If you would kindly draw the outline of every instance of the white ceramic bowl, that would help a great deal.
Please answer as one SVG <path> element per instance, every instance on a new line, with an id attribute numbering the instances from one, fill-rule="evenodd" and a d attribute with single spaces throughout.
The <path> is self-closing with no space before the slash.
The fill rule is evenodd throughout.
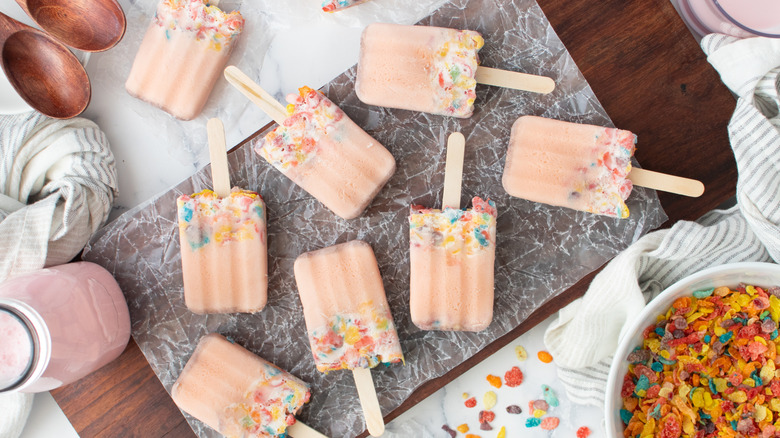
<path id="1" fill-rule="evenodd" d="M 656 321 L 657 315 L 664 313 L 678 297 L 689 295 L 696 291 L 721 286 L 736 287 L 741 283 L 767 287 L 780 285 L 780 265 L 768 263 L 749 262 L 723 265 L 706 269 L 682 279 L 669 287 L 647 305 L 621 338 L 609 372 L 605 402 L 606 428 L 608 438 L 622 438 L 624 427 L 619 414 L 622 404 L 621 392 L 623 379 L 627 371 L 628 365 L 626 358 L 635 347 L 641 345 L 643 329 Z"/>

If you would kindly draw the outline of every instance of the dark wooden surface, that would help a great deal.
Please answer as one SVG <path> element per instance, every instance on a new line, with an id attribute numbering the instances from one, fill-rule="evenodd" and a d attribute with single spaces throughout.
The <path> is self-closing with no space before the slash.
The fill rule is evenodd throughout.
<path id="1" fill-rule="evenodd" d="M 636 133 L 639 139 L 636 157 L 643 167 L 701 180 L 707 189 L 702 197 L 694 199 L 659 193 L 662 204 L 670 219 L 664 226 L 670 226 L 678 220 L 693 220 L 734 197 L 737 173 L 726 130 L 735 102 L 668 0 L 625 1 L 621 0 L 588 1 L 584 0 L 537 0 L 615 124 Z M 194 435 L 133 342 L 123 355 L 108 367 L 74 384 L 53 391 L 53 395 L 82 437 L 190 437 Z M 593 273 L 562 294 L 550 300 L 521 325 L 449 373 L 422 386 L 398 409 L 386 416 L 385 420 L 390 421 L 584 293 L 594 274 Z"/>

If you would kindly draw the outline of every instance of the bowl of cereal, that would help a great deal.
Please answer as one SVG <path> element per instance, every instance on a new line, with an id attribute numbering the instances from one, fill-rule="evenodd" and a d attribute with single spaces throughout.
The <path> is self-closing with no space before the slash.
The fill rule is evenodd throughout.
<path id="1" fill-rule="evenodd" d="M 780 337 L 777 329 L 780 318 L 780 264 L 748 262 L 729 264 L 705 269 L 676 282 L 651 301 L 622 334 L 609 372 L 605 402 L 607 436 L 615 438 L 626 436 L 653 436 L 673 438 L 685 435 L 701 437 L 734 436 L 774 436 L 775 424 L 780 418 Z"/>

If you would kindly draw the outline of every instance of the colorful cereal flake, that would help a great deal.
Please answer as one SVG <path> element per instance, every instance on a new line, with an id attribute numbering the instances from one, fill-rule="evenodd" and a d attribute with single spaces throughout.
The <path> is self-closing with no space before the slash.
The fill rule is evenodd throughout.
<path id="1" fill-rule="evenodd" d="M 464 434 L 469 431 L 469 426 L 466 424 L 462 424 L 456 428 L 458 432 L 464 433 Z"/>
<path id="2" fill-rule="evenodd" d="M 483 398 L 483 403 L 485 410 L 490 410 L 496 405 L 497 401 L 497 396 L 494 391 L 490 391 L 486 392 Z"/>
<path id="3" fill-rule="evenodd" d="M 559 418 L 550 416 L 547 416 L 541 420 L 540 427 L 545 430 L 551 430 L 555 429 L 559 426 L 560 422 Z"/>
<path id="4" fill-rule="evenodd" d="M 576 436 L 578 438 L 587 438 L 591 435 L 591 431 L 588 427 L 584 426 L 583 426 L 577 429 Z"/>
<path id="5" fill-rule="evenodd" d="M 554 360 L 552 356 L 549 352 L 545 351 L 539 351 L 537 354 L 538 359 L 542 362 L 545 363 L 550 363 Z"/>
<path id="6" fill-rule="evenodd" d="M 505 438 L 506 436 L 506 428 L 503 426 L 502 426 L 497 435 L 497 438 Z"/>
<path id="7" fill-rule="evenodd" d="M 621 393 L 624 403 L 619 415 L 625 424 L 624 437 L 653 436 L 663 438 L 676 438 L 681 436 L 710 437 L 777 437 L 780 408 L 780 382 L 776 368 L 779 339 L 777 330 L 780 314 L 780 287 L 765 289 L 749 285 L 741 285 L 735 289 L 721 287 L 697 291 L 691 296 L 679 297 L 666 312 L 658 316 L 655 323 L 643 331 L 643 344 L 628 355 L 629 370 L 624 378 Z M 586 438 L 588 434 L 578 432 L 578 438 Z"/>
<path id="8" fill-rule="evenodd" d="M 521 414 L 522 412 L 522 410 L 520 406 L 514 405 L 510 405 L 506 407 L 506 409 L 507 413 L 512 414 Z"/>
<path id="9" fill-rule="evenodd" d="M 526 349 L 523 346 L 519 345 L 515 347 L 515 353 L 518 360 L 522 362 L 523 361 L 527 360 L 528 356 Z"/>
<path id="10" fill-rule="evenodd" d="M 482 423 L 487 423 L 491 422 L 495 420 L 495 413 L 491 411 L 487 410 L 479 412 L 479 422 Z"/>
<path id="11" fill-rule="evenodd" d="M 448 433 L 451 438 L 455 438 L 457 436 L 457 432 L 449 427 L 449 426 L 445 424 L 446 425 L 442 425 L 442 430 L 443 430 Z"/>
<path id="12" fill-rule="evenodd" d="M 486 378 L 490 385 L 496 388 L 501 388 L 502 384 L 501 378 L 497 376 L 493 375 L 488 375 Z"/>
<path id="13" fill-rule="evenodd" d="M 473 408 L 477 405 L 477 401 L 475 397 L 471 397 L 464 402 L 464 405 L 469 408 Z"/>
<path id="14" fill-rule="evenodd" d="M 505 384 L 509 387 L 516 387 L 522 384 L 524 377 L 522 371 L 517 367 L 514 367 L 505 373 L 504 378 Z"/>

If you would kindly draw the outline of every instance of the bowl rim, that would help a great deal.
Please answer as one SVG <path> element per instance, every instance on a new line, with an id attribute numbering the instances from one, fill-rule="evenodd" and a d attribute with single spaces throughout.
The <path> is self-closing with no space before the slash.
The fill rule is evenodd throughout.
<path id="1" fill-rule="evenodd" d="M 628 329 L 622 330 L 615 353 L 610 364 L 610 368 L 607 380 L 604 404 L 605 424 L 606 433 L 608 438 L 622 438 L 622 435 L 616 437 L 612 431 L 611 425 L 616 409 L 615 405 L 616 401 L 611 395 L 618 379 L 622 380 L 622 376 L 617 376 L 620 363 L 624 361 L 632 334 L 642 329 L 642 321 L 648 317 L 650 313 L 656 314 L 660 305 L 664 298 L 679 293 L 679 289 L 713 275 L 735 270 L 742 270 L 753 269 L 773 271 L 780 277 L 780 264 L 769 262 L 738 262 L 718 265 L 706 268 L 691 274 L 677 281 L 663 290 L 659 295 L 649 302 L 634 319 Z"/>

